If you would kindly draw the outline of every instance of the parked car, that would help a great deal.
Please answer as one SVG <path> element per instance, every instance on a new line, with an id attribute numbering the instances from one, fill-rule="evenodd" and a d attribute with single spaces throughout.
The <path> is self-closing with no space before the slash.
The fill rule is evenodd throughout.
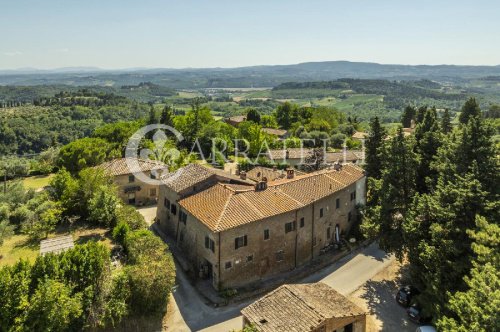
<path id="1" fill-rule="evenodd" d="M 421 307 L 417 304 L 412 304 L 407 310 L 407 312 L 409 319 L 418 324 L 429 323 L 432 319 L 431 317 L 423 316 Z"/>
<path id="2" fill-rule="evenodd" d="M 437 331 L 434 327 L 429 325 L 424 325 L 426 326 L 421 326 L 417 328 L 415 332 L 437 332 Z"/>
<path id="3" fill-rule="evenodd" d="M 406 285 L 406 286 L 400 288 L 396 296 L 396 300 L 397 302 L 405 307 L 409 307 L 412 303 L 412 298 L 417 295 L 419 294 L 419 292 L 415 287 L 410 285 Z"/>

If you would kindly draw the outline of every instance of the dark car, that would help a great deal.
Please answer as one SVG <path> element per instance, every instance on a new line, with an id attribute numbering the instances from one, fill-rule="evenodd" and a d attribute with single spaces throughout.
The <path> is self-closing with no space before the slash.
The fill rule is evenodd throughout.
<path id="1" fill-rule="evenodd" d="M 412 303 L 412 298 L 420 293 L 419 292 L 414 286 L 408 285 L 407 286 L 401 287 L 398 292 L 396 296 L 396 301 L 400 304 L 406 307 L 410 306 Z"/>
<path id="2" fill-rule="evenodd" d="M 420 306 L 416 304 L 412 304 L 407 310 L 407 312 L 409 319 L 416 323 L 420 324 L 427 323 L 431 322 L 432 318 L 427 316 L 422 315 L 422 310 Z"/>

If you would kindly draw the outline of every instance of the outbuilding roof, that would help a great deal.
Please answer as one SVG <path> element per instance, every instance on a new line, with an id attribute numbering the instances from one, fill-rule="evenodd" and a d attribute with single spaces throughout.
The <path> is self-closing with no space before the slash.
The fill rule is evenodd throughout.
<path id="1" fill-rule="evenodd" d="M 97 168 L 103 169 L 106 174 L 112 176 L 131 174 L 138 172 L 145 172 L 160 169 L 166 170 L 167 166 L 163 163 L 159 161 L 142 159 L 136 158 L 117 158 L 97 166 Z M 131 169 L 129 166 L 130 161 L 131 162 L 138 165 L 138 169 Z"/>
<path id="2" fill-rule="evenodd" d="M 258 331 L 267 332 L 301 332 L 314 330 L 324 324 L 325 320 L 330 319 L 361 316 L 366 314 L 363 310 L 350 301 L 345 297 L 324 283 L 319 282 L 310 284 L 289 284 L 281 286 L 245 308 L 241 312 L 246 319 L 256 327 Z"/>

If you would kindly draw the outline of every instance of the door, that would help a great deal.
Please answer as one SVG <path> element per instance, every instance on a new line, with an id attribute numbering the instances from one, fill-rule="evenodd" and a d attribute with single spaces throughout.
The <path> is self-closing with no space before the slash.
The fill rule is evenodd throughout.
<path id="1" fill-rule="evenodd" d="M 130 192 L 132 193 L 128 193 L 128 203 L 134 205 L 135 205 L 136 201 L 136 197 L 135 192 Z"/>

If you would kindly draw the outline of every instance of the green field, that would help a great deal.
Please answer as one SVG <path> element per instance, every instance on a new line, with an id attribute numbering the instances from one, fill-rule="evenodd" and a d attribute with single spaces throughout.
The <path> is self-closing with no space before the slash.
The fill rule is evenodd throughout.
<path id="1" fill-rule="evenodd" d="M 36 190 L 44 187 L 49 185 L 50 181 L 53 177 L 54 175 L 52 174 L 48 174 L 50 175 L 45 175 L 28 177 L 23 179 L 23 184 L 26 189 L 32 189 Z"/>

